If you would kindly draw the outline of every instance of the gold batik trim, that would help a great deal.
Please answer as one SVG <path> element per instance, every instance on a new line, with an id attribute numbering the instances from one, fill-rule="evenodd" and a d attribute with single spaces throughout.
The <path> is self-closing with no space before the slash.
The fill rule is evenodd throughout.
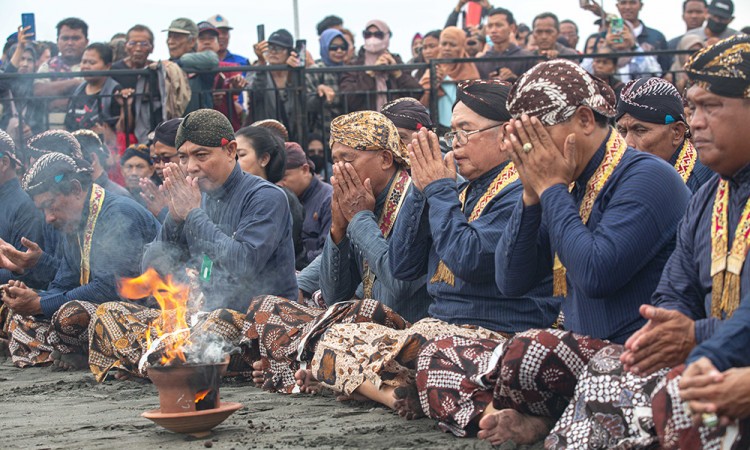
<path id="1" fill-rule="evenodd" d="M 693 145 L 689 139 L 685 139 L 674 167 L 682 179 L 686 184 L 693 171 L 697 158 L 697 152 Z"/>
<path id="2" fill-rule="evenodd" d="M 93 184 L 89 204 L 88 216 L 82 243 L 79 235 L 79 247 L 81 252 L 80 275 L 80 286 L 86 285 L 90 280 L 90 258 L 93 236 L 95 228 L 105 195 L 105 190 L 97 184 Z"/>
<path id="3" fill-rule="evenodd" d="M 728 181 L 721 179 L 719 183 L 713 207 L 711 234 L 711 250 L 712 259 L 710 273 L 712 280 L 712 297 L 711 316 L 720 319 L 730 318 L 739 305 L 740 301 L 740 276 L 750 244 L 750 199 L 747 200 L 734 237 L 731 252 L 728 252 L 728 226 L 729 186 Z"/>
<path id="4" fill-rule="evenodd" d="M 509 185 L 513 182 L 518 179 L 518 174 L 513 163 L 508 163 L 506 166 L 496 177 L 474 207 L 468 221 L 472 222 L 480 217 L 490 202 Z M 455 276 L 442 260 L 440 260 L 435 272 L 431 278 L 429 283 L 436 283 L 441 282 L 455 287 Z M 459 194 L 462 212 L 464 210 L 467 193 L 469 185 Z"/>
<path id="5" fill-rule="evenodd" d="M 606 152 L 602 161 L 597 169 L 588 182 L 584 196 L 579 209 L 579 214 L 585 226 L 588 221 L 595 201 L 603 187 L 609 179 L 622 158 L 627 148 L 625 141 L 622 137 L 616 130 L 612 129 L 610 136 L 606 145 Z M 566 269 L 556 253 L 553 268 L 553 295 L 567 297 L 567 292 Z"/>

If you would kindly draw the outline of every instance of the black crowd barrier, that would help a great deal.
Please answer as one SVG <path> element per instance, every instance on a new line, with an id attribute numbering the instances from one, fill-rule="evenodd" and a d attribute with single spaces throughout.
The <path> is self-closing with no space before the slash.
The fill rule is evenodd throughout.
<path id="1" fill-rule="evenodd" d="M 325 83 L 339 79 L 344 74 L 384 72 L 429 73 L 430 85 L 427 105 L 436 124 L 440 122 L 438 89 L 442 86 L 436 79 L 437 67 L 441 64 L 476 62 L 503 62 L 525 60 L 540 61 L 546 58 L 538 56 L 514 56 L 490 58 L 435 59 L 427 63 L 404 64 L 387 66 L 344 66 L 334 67 L 244 66 L 221 67 L 210 71 L 186 71 L 190 77 L 202 77 L 215 80 L 223 74 L 241 72 L 249 84 L 243 89 L 212 88 L 217 82 L 211 83 L 211 87 L 192 91 L 193 97 L 199 99 L 199 107 L 209 107 L 205 98 L 212 98 L 216 106 L 223 101 L 223 109 L 230 119 L 245 124 L 264 119 L 275 119 L 285 123 L 290 133 L 290 139 L 305 144 L 312 133 L 321 136 L 326 149 L 326 159 L 330 162 L 330 150 L 327 145 L 330 120 L 337 115 L 348 113 L 355 109 L 375 109 L 378 96 L 383 95 L 388 101 L 407 95 L 421 100 L 426 91 L 417 85 L 418 79 L 407 88 L 390 86 L 385 90 L 338 89 L 337 95 L 332 103 L 322 100 L 317 91 L 318 81 Z M 0 73 L 0 100 L 3 104 L 3 119 L 0 126 L 6 126 L 11 109 L 10 101 L 16 103 L 15 111 L 27 111 L 27 114 L 17 114 L 20 130 L 24 130 L 25 120 L 31 125 L 34 133 L 50 128 L 48 110 L 53 107 L 62 113 L 68 109 L 63 106 L 71 99 L 71 95 L 33 95 L 33 89 L 29 85 L 41 81 L 100 76 L 133 76 L 143 79 L 142 88 L 134 93 L 133 103 L 141 103 L 140 111 L 148 110 L 151 129 L 164 118 L 158 76 L 155 70 L 147 69 L 96 71 L 70 73 Z M 590 58 L 619 58 L 668 55 L 673 57 L 693 53 L 689 51 L 650 51 L 563 56 L 559 57 L 580 61 Z M 278 89 L 268 73 L 287 73 L 287 85 Z M 125 130 L 133 130 L 136 118 L 131 113 L 124 115 L 123 126 Z M 233 104 L 238 98 L 244 103 L 242 117 L 238 117 Z M 628 73 L 631 78 L 660 75 L 660 73 Z M 29 105 L 33 105 L 41 117 L 28 118 Z M 681 70 L 667 72 L 675 80 Z M 126 145 L 131 144 L 130 137 L 126 132 Z M 15 95 L 26 91 L 27 95 Z"/>

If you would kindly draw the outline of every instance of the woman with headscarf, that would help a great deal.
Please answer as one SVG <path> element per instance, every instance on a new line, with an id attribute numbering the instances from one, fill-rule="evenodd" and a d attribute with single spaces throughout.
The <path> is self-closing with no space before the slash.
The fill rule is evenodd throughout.
<path id="1" fill-rule="evenodd" d="M 422 39 L 422 43 L 420 57 L 416 62 L 428 63 L 433 59 L 439 57 L 440 47 L 439 45 L 441 30 L 434 30 L 425 34 Z M 427 68 L 416 69 L 412 74 L 416 80 L 420 80 L 428 69 Z"/>
<path id="2" fill-rule="evenodd" d="M 331 119 L 343 114 L 343 104 L 339 92 L 339 80 L 342 72 L 307 72 L 306 79 L 308 96 L 307 100 L 308 120 L 308 129 L 313 132 L 323 134 L 330 126 Z M 350 46 L 344 34 L 340 30 L 331 28 L 324 31 L 319 38 L 321 59 L 317 60 L 312 67 L 339 67 L 345 65 L 348 52 Z"/>
<path id="3" fill-rule="evenodd" d="M 370 110 L 379 111 L 385 103 L 396 98 L 411 96 L 409 90 L 415 94 L 422 91 L 419 84 L 409 73 L 397 69 L 390 71 L 374 71 L 374 70 L 350 72 L 343 73 L 340 80 L 340 91 L 345 95 L 343 100 L 345 110 L 351 111 Z M 388 49 L 391 32 L 387 24 L 379 20 L 372 20 L 366 24 L 363 36 L 365 43 L 353 65 L 359 66 L 363 65 L 370 66 L 395 65 L 404 64 L 399 55 L 391 54 Z M 369 92 L 361 95 L 362 90 Z"/>
<path id="4" fill-rule="evenodd" d="M 456 99 L 456 84 L 460 81 L 475 79 L 479 79 L 480 75 L 474 63 L 465 63 L 456 62 L 452 63 L 440 64 L 436 67 L 435 79 L 437 83 L 438 109 L 438 119 L 439 125 L 438 135 L 449 128 L 453 105 Z M 466 39 L 466 33 L 458 27 L 451 26 L 445 28 L 440 34 L 440 58 L 450 59 L 461 58 L 468 58 L 465 45 Z M 431 91 L 430 87 L 431 79 L 430 73 L 426 72 L 420 80 L 420 84 L 425 91 L 420 101 L 427 107 L 430 103 L 430 97 Z"/>
<path id="5" fill-rule="evenodd" d="M 670 69 L 670 72 L 665 75 L 664 78 L 673 83 L 679 92 L 684 92 L 687 86 L 688 78 L 683 68 L 685 64 L 690 56 L 690 54 L 677 54 L 675 58 L 674 62 Z M 697 51 L 703 48 L 705 44 L 703 40 L 700 36 L 693 34 L 687 33 L 680 41 L 677 47 L 678 51 L 692 50 Z"/>

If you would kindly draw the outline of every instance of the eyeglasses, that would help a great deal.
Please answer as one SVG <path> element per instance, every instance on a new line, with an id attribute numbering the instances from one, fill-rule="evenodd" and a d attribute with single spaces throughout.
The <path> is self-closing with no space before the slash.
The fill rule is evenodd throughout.
<path id="1" fill-rule="evenodd" d="M 468 142 L 470 136 L 478 133 L 502 126 L 505 122 L 494 125 L 478 130 L 471 131 L 461 130 L 450 132 L 444 133 L 444 138 L 449 147 L 454 147 L 456 139 L 460 145 L 466 145 Z"/>
<path id="2" fill-rule="evenodd" d="M 364 31 L 362 36 L 366 39 L 373 37 L 374 37 L 378 39 L 384 39 L 385 35 L 385 33 L 381 31 L 373 31 L 375 32 L 368 31 Z"/>
<path id="3" fill-rule="evenodd" d="M 177 154 L 169 156 L 151 155 L 151 158 L 154 164 L 165 163 L 171 162 L 178 156 L 176 155 Z"/>
<path id="4" fill-rule="evenodd" d="M 348 51 L 348 46 L 346 45 L 333 45 L 329 47 L 329 51 L 331 52 L 335 52 L 340 50 L 345 52 Z"/>
<path id="5" fill-rule="evenodd" d="M 271 53 L 279 53 L 287 51 L 287 48 L 280 46 L 272 44 L 269 44 L 268 48 L 268 52 Z"/>
<path id="6" fill-rule="evenodd" d="M 141 47 L 146 48 L 151 47 L 151 43 L 147 41 L 129 41 L 125 44 L 129 47 Z"/>
<path id="7" fill-rule="evenodd" d="M 470 46 L 474 46 L 478 44 L 478 41 L 473 39 L 471 39 L 466 41 L 466 45 Z"/>

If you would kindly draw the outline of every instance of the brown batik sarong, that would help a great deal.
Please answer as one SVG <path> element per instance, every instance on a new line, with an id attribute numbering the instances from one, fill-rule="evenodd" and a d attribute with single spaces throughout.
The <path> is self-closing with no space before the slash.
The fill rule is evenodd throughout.
<path id="1" fill-rule="evenodd" d="M 52 317 L 51 321 L 40 320 L 11 313 L 11 317 L 8 327 L 8 333 L 10 337 L 9 347 L 13 364 L 19 367 L 42 366 L 52 363 L 51 353 L 55 350 L 65 354 L 72 353 L 86 354 L 88 347 L 88 325 L 91 317 L 96 310 L 97 305 L 89 302 L 79 301 L 71 301 L 63 305 Z"/>
<path id="2" fill-rule="evenodd" d="M 356 324 L 337 324 L 328 329 L 323 335 L 318 345 L 311 363 L 312 373 L 318 381 L 337 392 L 350 395 L 365 381 L 371 382 L 379 389 L 384 385 L 397 387 L 415 384 L 417 365 L 417 358 L 421 349 L 426 342 L 440 336 L 461 336 L 466 338 L 506 340 L 501 334 L 479 327 L 454 325 L 432 318 L 426 318 L 405 329 L 393 329 L 372 323 Z"/>
<path id="3" fill-rule="evenodd" d="M 289 393 L 294 392 L 296 385 L 294 374 L 300 367 L 300 361 L 308 361 L 312 358 L 321 335 L 334 324 L 371 322 L 393 329 L 405 329 L 409 323 L 388 307 L 374 300 L 357 300 L 338 303 L 326 309 L 307 307 L 296 302 L 273 296 L 261 296 L 252 300 L 246 319 L 252 323 L 251 338 L 257 340 L 260 357 L 265 372 L 263 388 L 270 391 Z"/>
<path id="4" fill-rule="evenodd" d="M 679 381 L 686 366 L 681 366 L 672 370 L 665 376 L 660 379 L 651 399 L 653 415 L 653 419 L 661 448 L 665 450 L 718 450 L 723 449 L 740 450 L 750 448 L 750 419 L 741 420 L 728 427 L 718 426 L 713 427 L 695 426 L 679 394 Z"/>
<path id="5" fill-rule="evenodd" d="M 89 349 L 89 365 L 98 382 L 103 381 L 109 371 L 116 368 L 139 377 L 146 377 L 145 365 L 141 371 L 139 364 L 141 358 L 148 350 L 147 330 L 151 329 L 151 336 L 157 335 L 154 327 L 161 326 L 162 315 L 160 310 L 125 302 L 111 302 L 99 306 L 91 324 L 91 337 Z M 202 316 L 191 329 L 191 335 L 195 338 L 203 334 L 211 334 L 220 336 L 228 343 L 239 348 L 240 352 L 232 353 L 227 375 L 235 375 L 250 376 L 252 359 L 248 358 L 249 346 L 248 336 L 250 324 L 246 322 L 244 315 L 232 310 L 221 309 L 213 311 Z M 168 341 L 164 341 L 154 350 L 158 352 Z"/>
<path id="6" fill-rule="evenodd" d="M 651 396 L 660 380 L 664 378 L 669 369 L 664 369 L 645 377 L 638 376 L 624 371 L 620 358 L 624 350 L 624 346 L 612 344 L 603 348 L 592 357 L 585 370 L 579 375 L 573 398 L 545 441 L 545 447 L 549 449 L 583 448 L 592 449 L 627 448 L 647 448 L 653 446 L 657 443 L 651 406 Z"/>

